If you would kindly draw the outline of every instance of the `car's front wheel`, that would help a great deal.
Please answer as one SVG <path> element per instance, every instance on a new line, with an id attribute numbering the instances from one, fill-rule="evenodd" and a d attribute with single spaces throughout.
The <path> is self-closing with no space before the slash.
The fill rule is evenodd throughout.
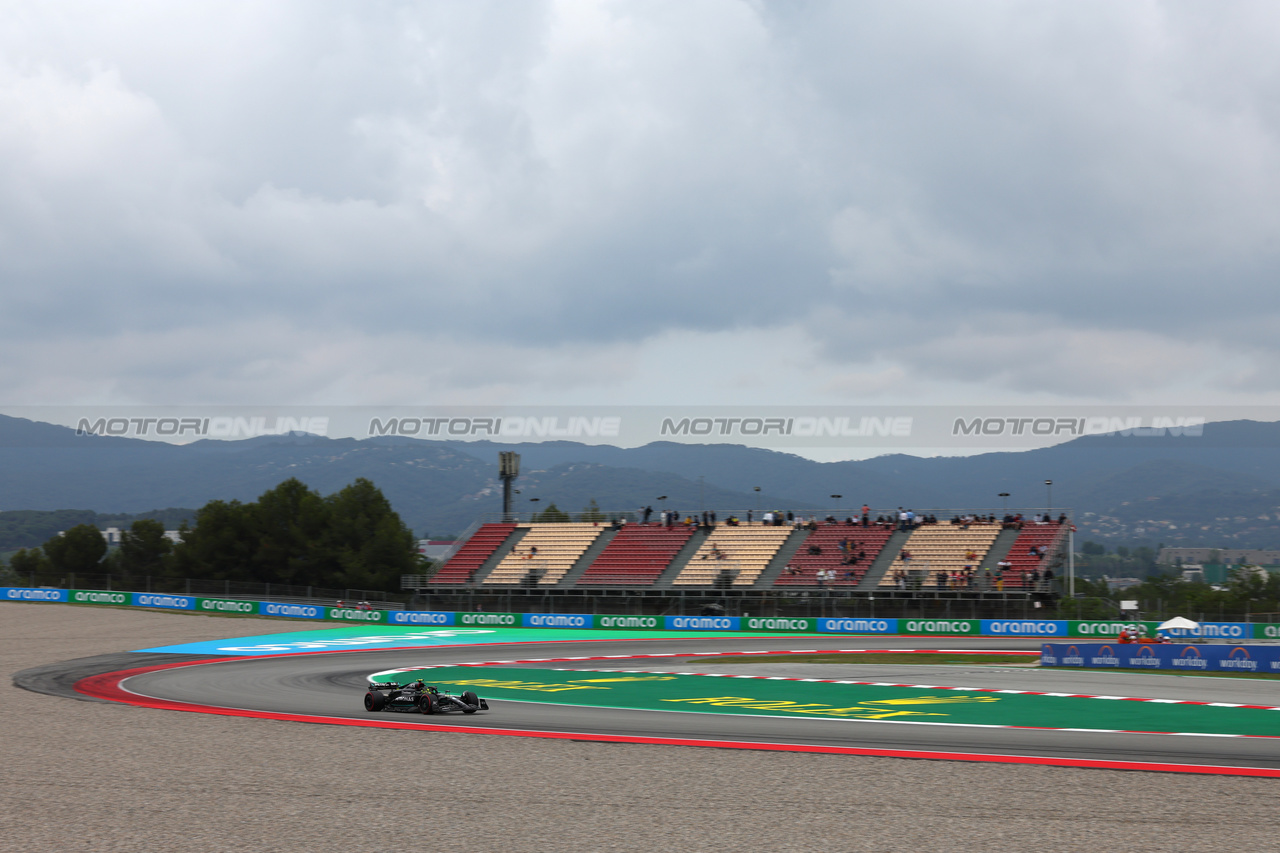
<path id="1" fill-rule="evenodd" d="M 480 702 L 476 693 L 470 691 L 466 691 L 461 696 L 462 701 L 471 707 L 468 709 L 464 709 L 464 713 L 469 714 L 475 713 L 479 708 Z"/>

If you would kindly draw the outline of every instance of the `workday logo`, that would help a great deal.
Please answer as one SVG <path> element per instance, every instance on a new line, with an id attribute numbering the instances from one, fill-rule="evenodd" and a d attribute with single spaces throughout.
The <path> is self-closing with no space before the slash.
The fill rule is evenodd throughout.
<path id="1" fill-rule="evenodd" d="M 1154 667 L 1159 668 L 1162 663 L 1150 645 L 1143 645 L 1139 649 L 1136 655 L 1129 659 L 1129 665 L 1140 667 Z"/>
<path id="2" fill-rule="evenodd" d="M 1095 666 L 1113 666 L 1118 667 L 1120 664 L 1120 660 L 1112 646 L 1108 645 L 1103 645 L 1091 659 L 1091 664 Z"/>
<path id="3" fill-rule="evenodd" d="M 1195 646 L 1185 646 L 1181 651 L 1178 657 L 1173 659 L 1172 663 L 1174 667 L 1188 669 L 1206 669 L 1208 662 L 1201 653 Z"/>
<path id="4" fill-rule="evenodd" d="M 1220 661 L 1219 665 L 1221 669 L 1255 672 L 1258 667 L 1258 662 L 1252 658 L 1247 648 L 1238 646 L 1231 650 L 1228 656 Z"/>

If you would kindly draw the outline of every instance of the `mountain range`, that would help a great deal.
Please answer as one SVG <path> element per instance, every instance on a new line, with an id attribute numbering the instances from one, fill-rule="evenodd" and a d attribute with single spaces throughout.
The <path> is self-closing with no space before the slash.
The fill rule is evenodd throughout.
<path id="1" fill-rule="evenodd" d="M 878 512 L 905 506 L 921 511 L 1000 511 L 1006 506 L 1029 512 L 1069 508 L 1084 538 L 1116 544 L 1169 544 L 1241 548 L 1280 548 L 1280 424 L 1239 421 L 1206 424 L 1202 436 L 1087 436 L 1048 448 L 958 457 L 918 457 L 898 453 L 865 460 L 823 463 L 788 453 L 728 444 L 701 445 L 659 442 L 632 449 L 561 441 L 523 444 L 435 441 L 398 437 L 355 439 L 293 434 L 229 441 L 204 440 L 185 445 L 97 435 L 80 435 L 66 427 L 0 415 L 0 511 L 77 509 L 109 514 L 142 514 L 164 507 L 198 507 L 213 499 L 250 501 L 288 477 L 296 477 L 323 494 L 333 493 L 359 476 L 373 480 L 419 537 L 446 538 L 501 510 L 501 485 L 497 478 L 497 452 L 512 449 L 523 457 L 515 509 L 526 513 L 553 504 L 570 513 L 580 513 L 592 500 L 607 513 L 665 504 L 684 512 L 776 509 L 847 514 L 867 502 Z"/>

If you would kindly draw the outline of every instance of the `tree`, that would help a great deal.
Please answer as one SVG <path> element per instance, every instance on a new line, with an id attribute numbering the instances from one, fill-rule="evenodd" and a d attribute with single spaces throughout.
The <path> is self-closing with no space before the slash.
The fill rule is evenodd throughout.
<path id="1" fill-rule="evenodd" d="M 174 549 L 170 563 L 172 573 L 179 577 L 237 581 L 257 580 L 252 574 L 252 560 L 257 542 L 248 506 L 236 501 L 212 501 L 197 511 L 194 528 L 182 523 L 179 528 L 180 541 Z"/>
<path id="2" fill-rule="evenodd" d="M 89 524 L 81 524 L 72 527 L 66 531 L 49 539 L 43 546 L 43 550 L 48 559 L 51 568 L 58 573 L 91 573 L 100 568 L 101 561 L 107 550 L 106 539 L 96 526 Z"/>
<path id="3" fill-rule="evenodd" d="M 403 574 L 421 573 L 415 539 L 378 488 L 370 480 L 359 478 L 351 484 L 325 500 L 329 516 L 322 542 L 330 575 L 326 583 L 345 588 L 391 588 L 398 584 L 398 577 Z"/>
<path id="4" fill-rule="evenodd" d="M 579 521 L 588 522 L 601 522 L 606 520 L 605 516 L 601 511 L 595 498 L 591 498 L 589 504 L 579 515 Z"/>
<path id="5" fill-rule="evenodd" d="M 215 501 L 198 510 L 194 527 L 180 527 L 182 541 L 174 548 L 170 570 L 187 577 L 350 588 L 395 590 L 399 584 L 399 574 L 420 573 L 414 537 L 373 482 L 360 478 L 334 495 L 323 497 L 296 479 L 287 480 L 249 504 Z"/>
<path id="6" fill-rule="evenodd" d="M 10 570 L 18 575 L 30 578 L 49 569 L 49 561 L 40 549 L 24 549 L 19 550 L 10 557 L 9 564 Z"/>
<path id="7" fill-rule="evenodd" d="M 121 571 L 127 575 L 144 576 L 159 576 L 164 574 L 165 560 L 172 550 L 173 542 L 165 536 L 164 524 L 156 520 L 143 519 L 135 521 L 128 529 L 121 532 L 121 541 L 117 563 Z"/>
<path id="8" fill-rule="evenodd" d="M 562 523 L 571 521 L 569 514 L 559 509 L 554 503 L 550 503 L 547 507 L 541 514 L 535 513 L 532 518 L 533 522 L 538 523 Z"/>

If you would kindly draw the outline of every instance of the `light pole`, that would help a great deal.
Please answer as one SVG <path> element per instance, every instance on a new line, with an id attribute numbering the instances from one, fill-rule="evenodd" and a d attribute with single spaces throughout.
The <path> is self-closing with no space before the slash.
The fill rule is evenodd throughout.
<path id="1" fill-rule="evenodd" d="M 535 505 L 541 500 L 537 496 L 529 499 L 530 503 Z M 532 509 L 531 520 L 532 521 L 536 520 L 536 514 L 537 516 L 536 506 Z"/>
<path id="2" fill-rule="evenodd" d="M 1006 492 L 1001 492 L 998 496 L 1002 498 L 1003 502 L 1003 511 L 1004 515 L 1007 515 L 1008 503 L 1007 499 L 1010 497 L 1010 493 Z"/>
<path id="3" fill-rule="evenodd" d="M 829 497 L 837 501 L 841 499 L 844 496 L 840 494 L 833 494 Z M 834 509 L 839 510 L 838 504 Z"/>
<path id="4" fill-rule="evenodd" d="M 1052 515 L 1052 487 L 1053 481 L 1050 479 L 1045 479 L 1045 483 L 1047 490 L 1048 515 Z"/>

